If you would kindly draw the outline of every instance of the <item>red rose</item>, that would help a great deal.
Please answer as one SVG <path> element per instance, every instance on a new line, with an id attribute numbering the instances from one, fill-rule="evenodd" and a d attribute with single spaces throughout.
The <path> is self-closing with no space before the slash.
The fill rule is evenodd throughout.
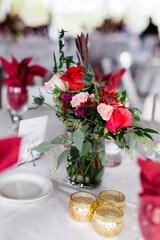
<path id="1" fill-rule="evenodd" d="M 79 90 L 84 87 L 85 83 L 83 80 L 82 72 L 83 74 L 84 72 L 84 68 L 81 66 L 77 67 L 70 67 L 66 72 L 61 78 L 62 80 L 67 81 L 71 90 L 76 91 L 74 90 Z"/>
<path id="2" fill-rule="evenodd" d="M 62 108 L 65 110 L 71 109 L 70 108 L 70 106 L 66 103 L 64 103 Z"/>
<path id="3" fill-rule="evenodd" d="M 120 108 L 115 109 L 113 112 L 109 121 L 107 121 L 106 126 L 106 127 L 110 132 L 115 133 L 117 133 L 115 132 L 122 128 L 129 127 L 132 123 L 133 117 L 131 113 L 127 108 L 123 107 L 118 107 Z"/>

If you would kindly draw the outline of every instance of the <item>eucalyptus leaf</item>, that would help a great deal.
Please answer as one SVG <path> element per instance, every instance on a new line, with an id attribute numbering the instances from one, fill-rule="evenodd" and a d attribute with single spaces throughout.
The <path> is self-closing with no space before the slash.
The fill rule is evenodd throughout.
<path id="1" fill-rule="evenodd" d="M 85 135 L 87 130 L 88 130 L 89 126 L 88 124 L 84 125 L 79 129 L 83 132 L 84 136 Z"/>
<path id="2" fill-rule="evenodd" d="M 43 142 L 41 143 L 37 146 L 32 149 L 33 150 L 37 151 L 38 152 L 46 152 L 50 151 L 53 146 L 53 144 L 49 142 Z"/>
<path id="3" fill-rule="evenodd" d="M 129 130 L 129 132 L 128 130 L 125 136 L 125 139 L 127 144 L 129 148 L 130 149 L 134 149 L 134 148 L 136 145 L 136 140 L 134 135 L 134 131 L 133 130 Z"/>
<path id="4" fill-rule="evenodd" d="M 61 153 L 58 159 L 56 168 L 58 168 L 62 163 L 63 162 L 65 161 L 68 155 L 69 151 L 67 150 L 66 150 L 65 151 Z"/>
<path id="5" fill-rule="evenodd" d="M 141 123 L 138 122 L 133 119 L 131 127 L 132 126 L 133 127 L 144 128 Z"/>
<path id="6" fill-rule="evenodd" d="M 61 135 L 57 137 L 50 142 L 53 144 L 64 144 L 68 139 L 69 141 L 69 137 L 66 135 Z"/>
<path id="7" fill-rule="evenodd" d="M 84 140 L 84 136 L 83 132 L 79 129 L 78 129 L 74 132 L 73 136 L 73 140 L 76 147 L 80 152 L 82 149 L 83 142 Z"/>
<path id="8" fill-rule="evenodd" d="M 125 138 L 123 137 L 119 138 L 119 137 L 117 134 L 115 141 L 115 142 L 119 147 L 123 149 L 125 146 Z"/>
<path id="9" fill-rule="evenodd" d="M 87 141 L 83 144 L 82 149 L 80 153 L 80 155 L 81 157 L 87 155 L 90 150 L 91 150 L 92 144 L 88 141 Z"/>

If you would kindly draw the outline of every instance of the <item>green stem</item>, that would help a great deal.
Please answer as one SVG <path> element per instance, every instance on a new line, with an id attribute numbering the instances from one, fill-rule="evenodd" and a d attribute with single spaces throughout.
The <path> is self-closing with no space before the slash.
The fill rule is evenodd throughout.
<path id="1" fill-rule="evenodd" d="M 79 160 L 79 164 L 81 175 L 84 182 L 85 180 L 83 169 L 80 161 Z"/>
<path id="2" fill-rule="evenodd" d="M 96 84 L 94 81 L 95 94 L 98 101 L 99 104 L 99 96 Z"/>
<path id="3" fill-rule="evenodd" d="M 92 163 L 91 161 L 84 173 L 85 176 L 87 172 Z"/>
<path id="4" fill-rule="evenodd" d="M 52 107 L 52 106 L 47 103 L 44 102 L 43 105 L 45 105 L 49 107 L 56 112 L 59 112 L 57 110 Z"/>

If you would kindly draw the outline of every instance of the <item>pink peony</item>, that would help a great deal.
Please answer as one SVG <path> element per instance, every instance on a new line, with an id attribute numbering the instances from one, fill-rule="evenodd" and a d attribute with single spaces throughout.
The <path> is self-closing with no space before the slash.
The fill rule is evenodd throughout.
<path id="1" fill-rule="evenodd" d="M 45 87 L 47 91 L 51 91 L 54 90 L 55 86 L 59 87 L 63 92 L 66 92 L 69 88 L 68 84 L 65 80 L 64 82 L 60 77 L 60 74 L 56 74 L 52 76 L 52 77 L 48 82 L 44 83 Z"/>
<path id="2" fill-rule="evenodd" d="M 111 105 L 107 105 L 104 103 L 102 103 L 98 105 L 97 108 L 98 113 L 99 113 L 103 120 L 108 121 L 111 117 L 113 111 L 113 107 Z"/>
<path id="3" fill-rule="evenodd" d="M 88 96 L 89 98 L 89 93 L 87 92 L 80 92 L 80 93 L 72 97 L 72 99 L 70 103 L 71 103 L 72 107 L 76 107 L 80 105 L 82 103 L 83 103 L 87 102 Z"/>

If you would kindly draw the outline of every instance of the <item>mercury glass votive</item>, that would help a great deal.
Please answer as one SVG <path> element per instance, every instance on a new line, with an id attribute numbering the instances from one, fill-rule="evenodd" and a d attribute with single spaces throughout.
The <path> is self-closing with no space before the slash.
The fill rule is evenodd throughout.
<path id="1" fill-rule="evenodd" d="M 125 198 L 124 194 L 121 193 L 121 192 L 113 190 L 106 190 L 102 192 L 99 195 L 99 205 L 105 204 L 110 205 L 112 205 L 118 207 L 122 210 L 123 213 L 125 213 L 126 207 Z"/>
<path id="2" fill-rule="evenodd" d="M 94 195 L 87 192 L 75 192 L 70 196 L 70 200 L 68 206 L 68 210 L 70 215 L 72 219 L 78 222 L 87 222 L 91 221 L 92 217 L 94 213 L 94 211 L 97 205 L 97 199 Z"/>
<path id="3" fill-rule="evenodd" d="M 103 236 L 108 237 L 113 237 L 117 235 L 122 231 L 124 224 L 123 213 L 120 208 L 110 205 L 99 205 L 95 210 L 95 212 L 92 219 L 92 224 L 96 232 Z"/>

